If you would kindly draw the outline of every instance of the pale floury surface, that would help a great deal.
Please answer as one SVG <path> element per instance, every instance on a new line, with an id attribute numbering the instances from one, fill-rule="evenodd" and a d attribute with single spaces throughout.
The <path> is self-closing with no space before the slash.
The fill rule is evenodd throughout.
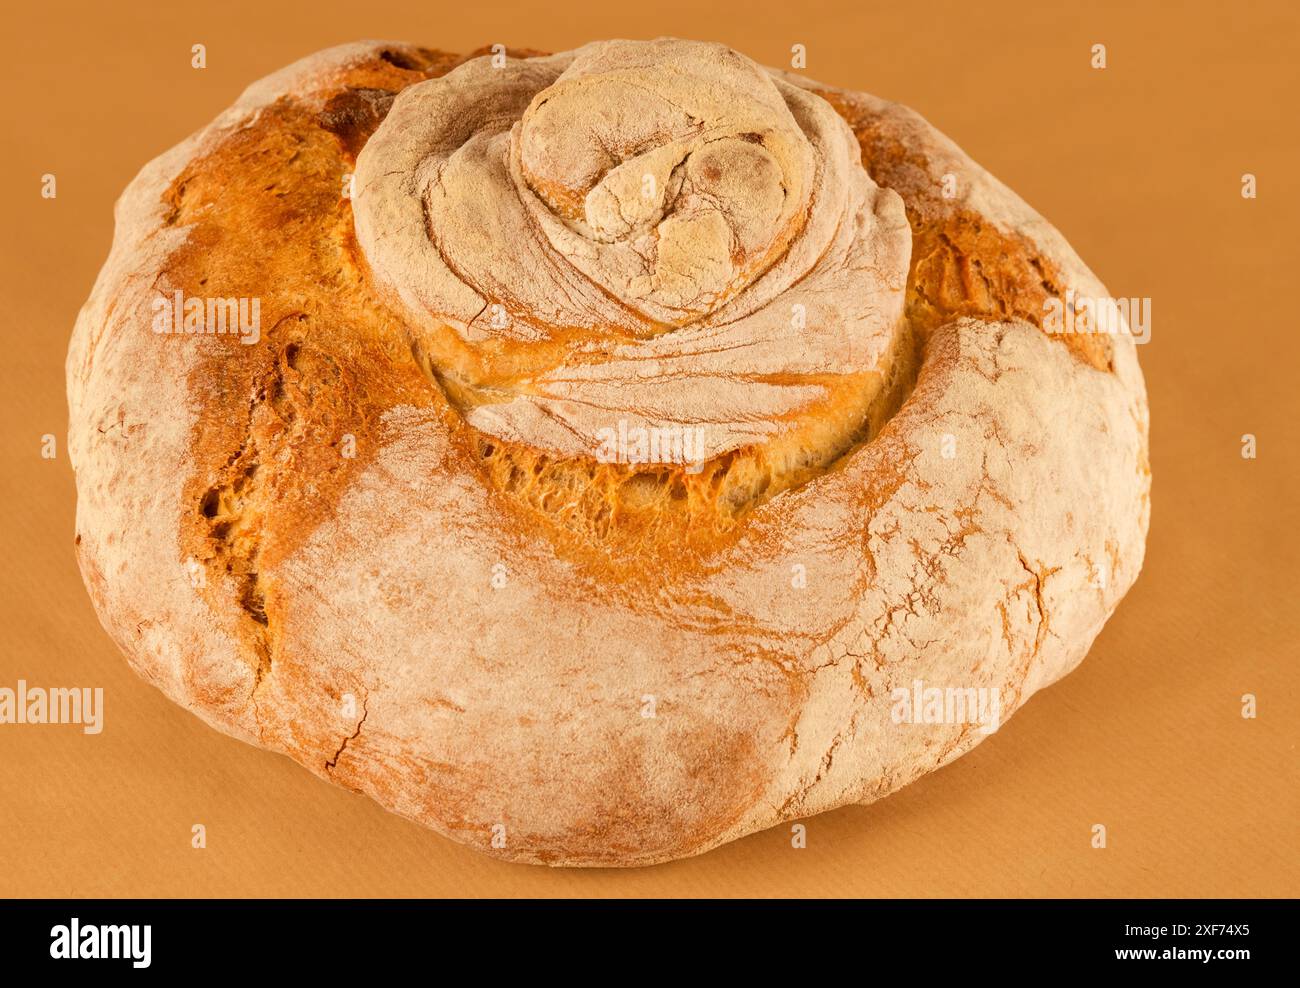
<path id="1" fill-rule="evenodd" d="M 320 53 L 256 85 L 211 127 L 146 167 L 121 199 L 114 250 L 79 320 L 68 362 L 81 565 L 101 618 L 142 676 L 222 730 L 272 749 L 453 837 L 512 860 L 585 865 L 640 865 L 700 852 L 762 827 L 887 793 L 967 750 L 986 735 L 973 723 L 897 724 L 893 691 L 913 685 L 1000 690 L 1001 718 L 1076 665 L 1139 571 L 1148 516 L 1145 395 L 1131 339 L 1054 340 L 1032 324 L 1045 290 L 1106 293 L 1052 227 L 908 110 L 767 71 L 718 45 L 601 43 L 547 58 L 466 61 L 398 44 L 362 43 Z M 588 464 L 594 432 L 619 417 L 648 424 L 703 423 L 714 440 L 704 474 Z M 155 294 L 262 296 L 263 340 L 152 334 L 148 317 Z M 337 194 L 355 166 L 354 204 Z"/>
<path id="2" fill-rule="evenodd" d="M 416 327 L 454 326 L 472 347 L 519 340 L 511 352 L 528 367 L 529 347 L 577 333 L 564 359 L 539 367 L 469 415 L 476 428 L 569 455 L 598 453 L 598 430 L 621 418 L 638 427 L 704 426 L 711 456 L 769 438 L 825 396 L 819 377 L 870 373 L 883 357 L 902 314 L 910 234 L 900 197 L 876 187 L 859 163 L 860 149 L 848 125 L 829 105 L 722 47 L 660 41 L 599 43 L 569 54 L 494 65 L 487 57 L 403 93 L 358 160 L 355 207 L 358 238 L 380 284 L 404 303 Z"/>

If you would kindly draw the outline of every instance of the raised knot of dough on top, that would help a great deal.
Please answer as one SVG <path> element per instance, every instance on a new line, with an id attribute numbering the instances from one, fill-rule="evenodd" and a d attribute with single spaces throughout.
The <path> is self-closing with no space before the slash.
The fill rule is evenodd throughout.
<path id="1" fill-rule="evenodd" d="M 665 40 L 600 42 L 563 55 L 498 63 L 486 56 L 403 92 L 358 159 L 354 208 L 358 239 L 381 288 L 399 302 L 419 333 L 452 329 L 480 360 L 493 364 L 494 399 L 473 408 L 470 421 L 485 431 L 567 453 L 591 453 L 599 430 L 617 419 L 652 427 L 698 425 L 708 430 L 710 455 L 768 438 L 826 399 L 825 377 L 871 373 L 885 354 L 902 315 L 910 236 L 901 199 L 875 185 L 860 164 L 860 149 L 850 129 L 828 104 L 722 45 Z"/>

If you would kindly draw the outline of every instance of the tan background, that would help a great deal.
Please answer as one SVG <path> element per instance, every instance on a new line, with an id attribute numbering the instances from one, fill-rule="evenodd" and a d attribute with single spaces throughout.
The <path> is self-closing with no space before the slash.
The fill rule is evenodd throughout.
<path id="1" fill-rule="evenodd" d="M 24 4 L 6 16 L 0 125 L 6 229 L 0 248 L 4 355 L 0 363 L 0 454 L 3 470 L 0 685 L 103 686 L 107 728 L 94 738 L 71 726 L 0 726 L 0 895 L 336 895 L 1275 896 L 1300 894 L 1297 631 L 1297 490 L 1294 285 L 1296 280 L 1298 27 L 1294 4 L 1102 6 L 1053 11 L 1038 3 L 602 2 L 360 3 L 319 0 L 296 9 L 266 1 L 192 5 L 160 2 L 134 9 L 96 2 Z M 139 167 L 226 108 L 246 84 L 312 50 L 364 36 L 408 40 L 457 52 L 497 42 L 559 51 L 593 39 L 665 34 L 725 41 L 765 64 L 788 65 L 791 44 L 806 44 L 810 77 L 900 100 L 919 110 L 1056 224 L 1116 295 L 1153 297 L 1153 340 L 1141 353 L 1152 404 L 1153 517 L 1145 572 L 1078 671 L 1041 695 L 975 752 L 885 801 L 812 818 L 807 850 L 794 850 L 780 827 L 693 860 L 630 872 L 552 871 L 492 861 L 320 781 L 289 761 L 218 735 L 134 677 L 96 622 L 73 560 L 74 485 L 65 453 L 64 355 L 73 320 L 111 243 L 111 203 Z M 1109 68 L 1089 68 L 1089 46 L 1107 44 Z M 208 69 L 189 68 L 192 43 L 208 45 Z M 40 175 L 57 174 L 58 199 L 40 199 Z M 1241 198 L 1240 176 L 1259 175 L 1259 199 Z M 1089 847 L 1093 823 L 1109 827 L 1108 850 Z M 1258 435 L 1258 460 L 1240 457 L 1242 433 Z M 57 460 L 39 458 L 42 434 L 59 437 Z M 190 849 L 190 826 L 207 825 L 208 849 Z M 1240 717 L 1242 693 L 1258 695 L 1258 719 Z"/>

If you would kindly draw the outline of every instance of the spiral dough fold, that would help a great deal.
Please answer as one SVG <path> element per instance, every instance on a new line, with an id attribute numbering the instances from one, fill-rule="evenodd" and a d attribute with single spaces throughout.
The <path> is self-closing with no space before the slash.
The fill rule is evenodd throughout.
<path id="1" fill-rule="evenodd" d="M 721 45 L 666 40 L 652 43 L 606 42 L 555 57 L 494 63 L 485 57 L 404 91 L 357 161 L 355 208 L 357 237 L 377 280 L 436 353 L 444 372 L 471 394 L 468 421 L 488 433 L 563 455 L 595 454 L 600 430 L 621 422 L 646 428 L 701 427 L 709 457 L 763 440 L 820 411 L 830 382 L 877 373 L 901 320 L 911 239 L 901 199 L 866 175 L 853 132 L 828 104 Z"/>

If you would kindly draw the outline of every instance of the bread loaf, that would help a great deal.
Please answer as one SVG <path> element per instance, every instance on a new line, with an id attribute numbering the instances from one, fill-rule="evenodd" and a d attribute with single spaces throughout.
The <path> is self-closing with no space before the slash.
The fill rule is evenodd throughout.
<path id="1" fill-rule="evenodd" d="M 1125 332 L 1054 333 L 1043 315 L 1069 292 L 1100 300 L 1106 291 L 1052 227 L 916 114 L 898 105 L 765 68 L 721 45 L 664 40 L 595 42 L 571 52 L 452 55 L 400 43 L 361 42 L 318 53 L 254 85 L 211 125 L 145 167 L 118 202 L 113 250 L 77 322 L 67 363 L 80 567 L 102 622 L 140 675 L 222 732 L 278 752 L 447 836 L 509 860 L 557 865 L 643 865 L 699 853 L 762 828 L 885 795 L 970 750 L 1039 690 L 1073 669 L 1139 572 L 1148 520 L 1147 407 L 1133 339 Z"/>

